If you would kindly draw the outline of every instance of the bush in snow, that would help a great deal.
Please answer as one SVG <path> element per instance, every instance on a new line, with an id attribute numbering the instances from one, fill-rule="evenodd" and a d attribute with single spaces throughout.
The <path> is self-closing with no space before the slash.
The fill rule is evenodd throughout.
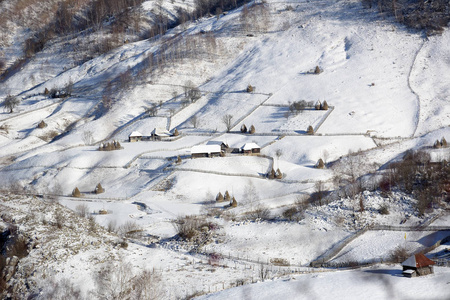
<path id="1" fill-rule="evenodd" d="M 249 93 L 253 92 L 255 88 L 251 85 L 249 84 L 246 89 L 247 92 Z"/>
<path id="2" fill-rule="evenodd" d="M 310 124 L 307 129 L 307 134 L 310 135 L 314 135 L 314 130 L 312 126 Z"/>
<path id="3" fill-rule="evenodd" d="M 407 249 L 403 246 L 397 246 L 395 249 L 390 252 L 390 254 L 389 258 L 392 262 L 396 263 L 400 263 L 406 260 L 410 255 L 410 254 Z"/>
<path id="4" fill-rule="evenodd" d="M 100 183 L 98 183 L 94 191 L 96 195 L 97 194 L 104 193 L 105 190 L 103 188 Z"/>

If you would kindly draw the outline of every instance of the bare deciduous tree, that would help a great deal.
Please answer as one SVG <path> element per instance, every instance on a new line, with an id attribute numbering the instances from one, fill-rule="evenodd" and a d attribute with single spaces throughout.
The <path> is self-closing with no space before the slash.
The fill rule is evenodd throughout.
<path id="1" fill-rule="evenodd" d="M 20 100 L 16 97 L 11 95 L 7 95 L 3 102 L 4 110 L 10 111 L 9 112 L 9 113 L 13 113 L 14 109 L 20 102 Z"/>
<path id="2" fill-rule="evenodd" d="M 192 116 L 189 120 L 190 124 L 191 123 L 194 128 L 197 128 L 198 124 L 198 120 L 197 116 L 193 115 L 195 116 Z"/>
<path id="3" fill-rule="evenodd" d="M 222 121 L 226 127 L 227 128 L 227 132 L 231 132 L 230 131 L 232 127 L 232 122 L 233 116 L 229 114 L 227 114 L 222 117 Z"/>

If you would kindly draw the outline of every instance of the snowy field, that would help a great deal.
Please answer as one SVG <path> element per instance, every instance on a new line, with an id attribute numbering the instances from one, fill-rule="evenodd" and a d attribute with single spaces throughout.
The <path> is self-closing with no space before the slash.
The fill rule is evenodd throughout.
<path id="1" fill-rule="evenodd" d="M 127 43 L 113 50 L 78 64 L 64 49 L 77 40 L 54 41 L 28 60 L 22 69 L 1 81 L 0 98 L 12 93 L 22 100 L 13 113 L 0 111 L 0 189 L 41 196 L 32 200 L 52 198 L 72 210 L 84 203 L 95 221 L 105 228 L 133 223 L 139 226 L 140 238 L 128 240 L 129 248 L 124 250 L 100 235 L 82 240 L 90 249 L 76 253 L 69 244 L 61 250 L 49 242 L 48 248 L 65 261 L 45 263 L 50 275 L 59 279 L 68 277 L 86 293 L 93 287 L 92 276 L 108 258 L 122 256 L 134 270 L 157 269 L 163 278 L 163 299 L 176 299 L 225 290 L 199 299 L 327 299 L 331 295 L 338 299 L 448 299 L 450 270 L 437 267 L 436 274 L 421 278 L 402 278 L 399 266 L 379 264 L 374 267 L 343 271 L 285 275 L 292 267 L 299 271 L 311 271 L 308 264 L 367 226 L 378 225 L 404 226 L 404 231 L 369 230 L 350 242 L 332 259 L 332 263 L 385 261 L 399 245 L 416 252 L 448 236 L 449 232 L 407 231 L 430 220 L 444 209 L 418 216 L 414 197 L 395 191 L 387 196 L 376 191 L 360 194 L 365 210 L 360 212 L 360 201 L 355 198 L 333 199 L 325 205 L 308 207 L 298 220 L 288 220 L 283 214 L 287 209 L 300 207 L 299 203 L 320 188 L 332 191 L 349 154 L 357 152 L 358 172 L 381 172 L 388 164 L 400 159 L 407 150 L 426 149 L 434 162 L 450 158 L 450 148 L 432 149 L 433 142 L 444 137 L 450 142 L 450 57 L 450 31 L 446 28 L 442 35 L 429 37 L 379 16 L 374 9 L 363 9 L 359 1 L 268 1 L 264 4 L 268 12 L 267 30 L 248 32 L 241 27 L 243 7 L 230 10 L 226 15 L 205 17 L 172 29 L 162 38 Z M 174 220 L 191 215 L 201 216 L 218 227 L 215 238 L 196 252 L 191 242 L 180 241 Z M 173 42 L 196 45 L 203 52 L 163 66 L 153 73 L 142 73 L 147 58 Z M 240 148 L 248 142 L 261 146 L 261 156 L 226 153 L 223 157 L 191 159 L 191 147 L 221 141 L 231 148 Z M 127 142 L 129 134 L 135 130 L 148 137 L 154 128 L 180 131 L 180 135 L 169 141 Z M 289 103 L 302 100 L 315 102 L 326 100 L 332 109 L 325 111 L 307 110 L 296 115 L 287 115 Z M 132 73 L 132 83 L 112 94 L 110 106 L 105 103 L 104 94 L 109 83 L 128 70 Z M 249 284 L 259 280 L 260 262 L 269 266 L 274 258 L 282 260 L 291 265 L 272 269 L 268 281 Z M 45 89 L 64 88 L 73 82 L 73 96 L 63 99 L 53 99 L 43 94 Z M 6 201 L 3 207 L 19 210 L 18 215 L 33 215 L 28 202 Z M 229 207 L 229 203 L 215 203 L 216 194 L 227 191 L 237 202 L 237 208 Z M 190 82 L 201 91 L 198 99 L 185 101 L 185 85 Z M 163 2 L 167 11 L 174 15 L 178 6 L 190 8 L 193 1 Z M 99 151 L 100 143 L 120 141 L 121 150 Z M 255 208 L 267 208 L 269 216 L 265 219 L 248 217 Z M 444 212 L 431 225 L 448 226 L 450 217 Z M 282 171 L 282 178 L 270 180 L 264 176 L 273 168 Z M 145 1 L 141 9 L 153 16 L 154 2 Z M 255 125 L 256 134 L 240 133 L 240 127 Z M 40 208 L 39 224 L 54 217 Z M 215 267 L 207 253 L 214 253 L 222 258 Z M 308 125 L 318 128 L 314 135 L 305 135 Z M 94 194 L 98 182 L 105 188 L 104 194 Z M 78 198 L 70 196 L 76 186 L 83 195 Z M 14 43 L 4 53 L 20 51 Z M 328 168 L 314 167 L 321 158 Z M 105 234 L 107 239 L 119 239 L 114 233 Z M 381 207 L 387 207 L 389 214 L 380 214 Z M 246 91 L 248 84 L 256 88 L 250 93 Z M 229 125 L 223 120 L 228 114 L 231 118 Z M 434 251 L 445 251 L 447 243 Z M 36 128 L 44 120 L 47 127 Z M 314 75 L 316 66 L 323 71 Z M 236 287 L 240 279 L 245 286 Z"/>

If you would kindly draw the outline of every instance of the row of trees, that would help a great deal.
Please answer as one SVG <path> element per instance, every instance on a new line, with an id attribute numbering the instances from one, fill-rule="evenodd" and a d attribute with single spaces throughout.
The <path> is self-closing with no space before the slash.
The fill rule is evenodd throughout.
<path id="1" fill-rule="evenodd" d="M 450 202 L 450 163 L 445 160 L 435 164 L 431 160 L 430 154 L 424 151 L 410 151 L 405 154 L 402 161 L 396 163 L 392 163 L 389 167 L 379 185 L 381 190 L 387 192 L 391 191 L 393 188 L 397 188 L 405 192 L 413 195 L 417 200 L 417 207 L 419 214 L 423 214 L 428 209 L 432 209 L 440 205 L 442 201 L 446 202 Z"/>
<path id="2" fill-rule="evenodd" d="M 394 16 L 398 22 L 400 22 L 412 28 L 433 30 L 440 32 L 447 26 L 450 21 L 450 2 L 447 0 L 435 0 L 431 1 L 413 0 L 361 0 L 364 7 L 369 8 L 376 7 L 380 13 L 387 13 Z"/>

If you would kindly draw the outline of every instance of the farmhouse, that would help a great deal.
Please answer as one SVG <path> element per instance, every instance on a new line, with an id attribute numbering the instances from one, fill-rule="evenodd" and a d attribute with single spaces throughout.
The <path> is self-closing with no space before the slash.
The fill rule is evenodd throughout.
<path id="1" fill-rule="evenodd" d="M 164 128 L 155 128 L 151 133 L 151 139 L 153 140 L 157 140 L 159 141 L 164 140 L 172 136 L 172 135 L 169 131 Z"/>
<path id="2" fill-rule="evenodd" d="M 129 136 L 129 142 L 134 142 L 141 141 L 143 136 L 142 135 L 142 134 L 137 131 L 133 131 Z"/>
<path id="3" fill-rule="evenodd" d="M 196 145 L 198 146 L 193 146 L 191 149 L 191 157 L 194 158 L 205 157 L 209 157 L 220 156 L 221 154 L 221 149 L 220 145 Z"/>
<path id="4" fill-rule="evenodd" d="M 424 255 L 425 254 L 415 254 L 402 263 L 403 268 L 403 272 L 402 274 L 407 277 L 413 277 L 426 275 L 434 273 L 433 266 L 435 263 Z"/>
<path id="5" fill-rule="evenodd" d="M 229 147 L 225 142 L 221 141 L 208 141 L 206 145 L 218 145 L 220 146 L 222 151 L 227 151 L 225 150 L 229 148 Z"/>
<path id="6" fill-rule="evenodd" d="M 245 143 L 241 148 L 241 152 L 243 152 L 245 154 L 251 154 L 260 153 L 260 147 L 255 143 Z"/>

